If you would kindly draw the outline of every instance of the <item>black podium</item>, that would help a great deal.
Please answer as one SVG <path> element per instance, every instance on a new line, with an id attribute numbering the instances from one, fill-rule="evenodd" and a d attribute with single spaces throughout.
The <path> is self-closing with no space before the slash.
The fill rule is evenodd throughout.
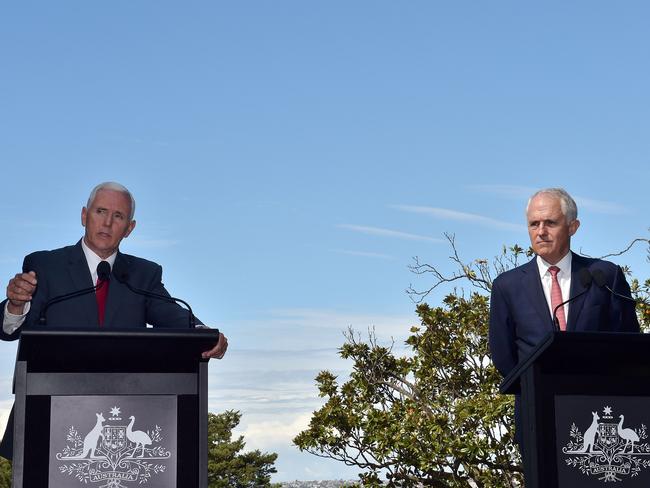
<path id="1" fill-rule="evenodd" d="M 208 361 L 201 359 L 201 352 L 212 348 L 218 340 L 219 332 L 215 329 L 172 330 L 156 329 L 67 330 L 48 328 L 40 330 L 26 330 L 22 332 L 18 349 L 15 377 L 13 488 L 97 487 L 124 488 L 139 486 L 207 488 L 207 383 Z"/>
<path id="2" fill-rule="evenodd" d="M 615 482 L 618 487 L 650 487 L 650 335 L 627 333 L 596 333 L 556 332 L 550 334 L 501 384 L 501 393 L 521 394 L 521 407 L 525 461 L 526 488 L 538 488 L 569 487 L 574 488 L 601 487 L 604 483 Z"/>

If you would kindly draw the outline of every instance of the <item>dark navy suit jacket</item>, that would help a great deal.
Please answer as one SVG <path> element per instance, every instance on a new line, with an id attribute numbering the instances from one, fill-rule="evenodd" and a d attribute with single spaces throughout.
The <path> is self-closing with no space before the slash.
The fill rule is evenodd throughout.
<path id="1" fill-rule="evenodd" d="M 489 344 L 492 360 L 497 369 L 505 377 L 514 369 L 518 362 L 526 358 L 535 347 L 554 327 L 549 307 L 544 294 L 536 258 L 525 264 L 503 273 L 493 281 L 490 310 Z M 585 294 L 570 303 L 567 321 L 567 331 L 586 331 L 639 332 L 639 326 L 633 302 L 614 296 L 604 288 L 592 283 Z M 572 257 L 570 298 L 585 290 L 579 277 L 580 269 L 587 268 L 591 273 L 595 270 L 601 270 L 605 277 L 607 285 L 613 290 L 630 298 L 630 288 L 620 267 L 608 261 L 582 257 L 574 253 Z M 518 424 L 519 409 L 517 400 L 515 415 Z"/>
<path id="2" fill-rule="evenodd" d="M 30 310 L 20 328 L 10 336 L 0 327 L 0 340 L 14 340 L 19 338 L 20 332 L 37 324 L 42 307 L 51 298 L 93 286 L 92 279 L 80 241 L 75 245 L 49 251 L 41 251 L 30 254 L 24 259 L 23 272 L 36 271 L 37 287 L 33 296 Z M 111 278 L 107 298 L 103 329 L 144 327 L 149 324 L 155 327 L 180 328 L 189 328 L 189 316 L 188 311 L 176 304 L 135 294 L 117 280 Z M 94 329 L 99 327 L 97 303 L 94 292 L 54 304 L 46 311 L 47 326 L 58 327 L 87 328 Z M 169 296 L 161 281 L 162 267 L 154 262 L 118 252 L 113 268 L 119 268 L 121 273 L 128 275 L 128 282 L 132 287 L 163 295 Z M 11 417 L 0 447 L 0 455 L 10 458 L 13 445 L 13 423 Z M 6 300 L 0 303 L 0 326 L 4 317 Z"/>
<path id="3" fill-rule="evenodd" d="M 91 276 L 80 241 L 75 245 L 51 251 L 41 251 L 30 254 L 24 259 L 23 272 L 35 271 L 38 282 L 31 304 L 31 308 L 23 324 L 14 334 L 8 335 L 0 330 L 0 340 L 14 340 L 18 338 L 21 331 L 36 324 L 44 304 L 51 298 L 93 286 Z M 149 298 L 133 293 L 123 284 L 112 278 L 109 286 L 103 328 L 123 328 L 144 327 L 148 324 L 158 327 L 177 328 L 189 328 L 188 312 L 177 304 Z M 48 326 L 80 328 L 94 328 L 99 326 L 96 298 L 94 292 L 54 304 L 48 308 L 46 316 Z M 133 287 L 164 295 L 169 296 L 161 281 L 163 267 L 151 261 L 118 252 L 113 267 L 128 275 L 128 282 Z M 4 318 L 5 301 L 0 306 L 0 318 Z"/>
<path id="4" fill-rule="evenodd" d="M 545 298 L 536 258 L 527 263 L 502 274 L 494 280 L 491 295 L 489 342 L 493 362 L 502 375 L 506 376 L 520 360 L 524 359 L 534 348 L 554 327 L 549 307 Z M 635 311 L 634 303 L 614 296 L 604 288 L 592 283 L 585 294 L 570 303 L 567 321 L 567 331 L 594 331 L 639 332 L 639 326 Z M 585 267 L 591 272 L 601 270 L 609 287 L 620 294 L 630 297 L 630 289 L 621 269 L 611 262 L 588 258 L 573 254 L 572 259 L 570 298 L 585 290 L 579 279 L 580 270 Z"/>

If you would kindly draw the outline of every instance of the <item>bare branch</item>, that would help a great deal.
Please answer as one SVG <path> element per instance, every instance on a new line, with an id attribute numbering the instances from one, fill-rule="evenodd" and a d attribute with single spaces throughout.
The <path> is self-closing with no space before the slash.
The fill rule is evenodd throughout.
<path id="1" fill-rule="evenodd" d="M 417 290 L 410 284 L 406 292 L 415 303 L 420 303 L 434 290 L 441 285 L 466 280 L 474 287 L 489 293 L 491 289 L 494 277 L 509 269 L 518 266 L 518 260 L 521 255 L 532 256 L 532 250 L 525 250 L 517 245 L 508 248 L 504 247 L 501 255 L 494 257 L 491 263 L 485 259 L 477 259 L 468 263 L 464 262 L 460 256 L 455 241 L 454 234 L 444 233 L 451 247 L 452 255 L 448 258 L 455 264 L 456 270 L 447 275 L 433 265 L 421 262 L 417 256 L 413 258 L 414 264 L 409 266 L 410 271 L 418 275 L 433 275 L 433 285 L 423 290 Z"/>
<path id="2" fill-rule="evenodd" d="M 608 254 L 598 257 L 598 259 L 603 259 L 611 257 L 618 256 L 622 255 L 628 252 L 633 246 L 639 242 L 644 242 L 650 246 L 650 239 L 644 238 L 634 238 L 627 247 L 622 250 L 618 252 Z M 580 254 L 586 257 L 592 258 L 593 257 L 585 253 L 580 248 Z M 650 252 L 650 247 L 649 250 Z"/>

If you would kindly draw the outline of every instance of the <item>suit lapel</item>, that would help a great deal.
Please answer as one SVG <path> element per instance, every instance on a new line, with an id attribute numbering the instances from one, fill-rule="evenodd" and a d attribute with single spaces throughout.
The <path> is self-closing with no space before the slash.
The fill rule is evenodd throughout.
<path id="1" fill-rule="evenodd" d="M 84 253 L 81 244 L 80 240 L 70 251 L 68 257 L 68 271 L 75 290 L 81 290 L 93 286 L 92 279 Z M 89 325 L 98 325 L 98 315 L 96 298 L 94 293 L 89 293 L 73 299 L 78 301 L 79 310 L 86 318 Z"/>
<path id="2" fill-rule="evenodd" d="M 525 292 L 530 302 L 544 324 L 548 324 L 550 329 L 552 322 L 551 316 L 542 286 L 536 257 L 520 268 L 523 274 L 522 281 L 522 288 Z"/>
<path id="3" fill-rule="evenodd" d="M 584 288 L 581 283 L 579 274 L 582 269 L 587 267 L 587 264 L 583 258 L 573 253 L 572 255 L 571 276 L 571 283 L 569 296 L 574 297 L 584 291 Z M 567 324 L 567 330 L 571 331 L 576 330 L 576 326 L 581 311 L 582 311 L 586 296 L 586 294 L 583 294 L 571 302 L 569 306 L 569 314 Z M 569 297 L 564 298 L 568 299 Z"/>

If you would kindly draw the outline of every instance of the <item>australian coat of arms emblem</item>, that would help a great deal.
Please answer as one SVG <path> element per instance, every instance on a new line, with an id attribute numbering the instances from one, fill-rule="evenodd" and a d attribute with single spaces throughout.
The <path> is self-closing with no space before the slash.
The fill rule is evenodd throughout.
<path id="1" fill-rule="evenodd" d="M 126 488 L 147 483 L 156 475 L 166 471 L 167 463 L 171 456 L 169 449 L 165 447 L 162 428 L 157 425 L 147 425 L 143 422 L 139 422 L 133 414 L 123 419 L 121 409 L 116 406 L 110 409 L 110 414 L 106 418 L 103 412 L 95 412 L 96 421 L 91 430 L 86 433 L 79 432 L 72 424 L 68 429 L 65 446 L 54 456 L 60 463 L 57 467 L 60 473 L 76 478 L 82 485 L 94 484 L 99 488 Z"/>
<path id="2" fill-rule="evenodd" d="M 591 412 L 592 418 L 590 423 L 586 422 L 587 428 L 583 431 L 573 422 L 569 434 L 570 439 L 562 449 L 566 465 L 577 469 L 586 476 L 593 476 L 604 482 L 618 482 L 628 477 L 636 477 L 643 469 L 650 468 L 650 445 L 647 441 L 648 435 L 646 424 L 635 427 L 627 425 L 623 414 L 614 416 L 611 407 L 605 406 L 600 413 L 597 411 Z"/>

